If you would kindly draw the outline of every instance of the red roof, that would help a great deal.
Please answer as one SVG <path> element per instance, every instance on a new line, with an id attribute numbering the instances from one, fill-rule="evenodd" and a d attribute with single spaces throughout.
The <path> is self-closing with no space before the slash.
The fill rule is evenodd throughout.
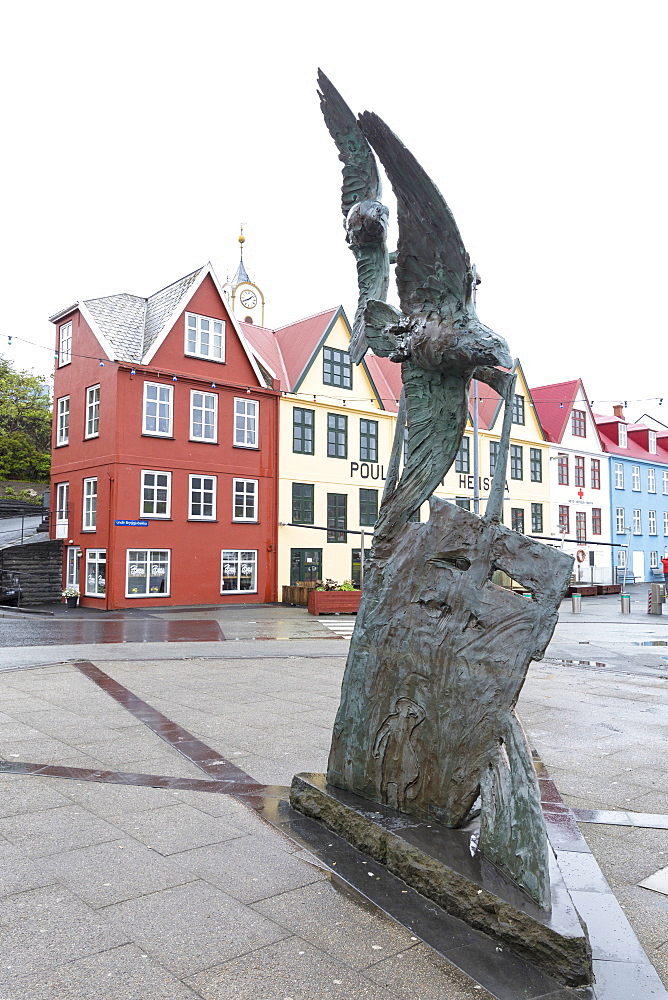
<path id="1" fill-rule="evenodd" d="M 624 457 L 640 459 L 650 462 L 664 463 L 668 462 L 668 432 L 657 432 L 657 447 L 656 452 L 649 452 L 649 433 L 650 429 L 647 425 L 630 423 L 621 418 L 611 415 L 605 415 L 595 414 L 594 418 L 601 438 L 603 447 L 606 452 Z M 627 447 L 621 447 L 618 442 L 618 428 L 619 423 L 626 424 L 627 430 Z"/>
<path id="2" fill-rule="evenodd" d="M 338 306 L 274 330 L 244 322 L 240 323 L 244 335 L 267 367 L 279 378 L 281 391 L 294 391 L 323 338 L 341 310 Z M 400 365 L 372 354 L 366 354 L 364 363 L 383 407 L 390 412 L 396 412 L 402 386 Z"/>
<path id="3" fill-rule="evenodd" d="M 548 440 L 557 443 L 561 442 L 578 392 L 581 388 L 584 396 L 584 389 L 581 379 L 530 389 L 538 416 Z"/>

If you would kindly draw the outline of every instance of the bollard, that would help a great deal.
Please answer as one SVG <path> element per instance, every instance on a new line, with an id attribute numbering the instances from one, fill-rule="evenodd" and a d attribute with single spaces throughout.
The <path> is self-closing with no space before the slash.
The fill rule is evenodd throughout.
<path id="1" fill-rule="evenodd" d="M 662 603 L 660 596 L 660 584 L 651 584 L 650 597 L 648 604 L 648 613 L 655 615 L 661 615 L 663 610 Z"/>
<path id="2" fill-rule="evenodd" d="M 630 595 L 620 594 L 621 604 L 621 614 L 631 614 L 631 609 L 630 605 L 631 603 L 631 599 Z"/>
<path id="3" fill-rule="evenodd" d="M 575 593 L 571 595 L 572 603 L 572 613 L 581 613 L 581 602 L 582 598 L 580 594 L 575 594 Z"/>

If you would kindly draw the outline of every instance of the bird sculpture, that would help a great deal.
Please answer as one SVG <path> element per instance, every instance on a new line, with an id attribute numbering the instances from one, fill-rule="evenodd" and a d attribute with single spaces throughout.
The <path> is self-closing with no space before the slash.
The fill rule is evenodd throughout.
<path id="1" fill-rule="evenodd" d="M 349 351 L 352 362 L 358 365 L 369 347 L 365 335 L 364 310 L 369 299 L 385 301 L 389 282 L 389 256 L 386 243 L 388 209 L 381 201 L 382 187 L 375 158 L 359 126 L 356 117 L 324 73 L 319 69 L 318 78 L 320 103 L 326 125 L 339 151 L 339 157 L 344 164 L 341 204 L 347 241 L 356 259 L 358 278 L 359 296 Z"/>

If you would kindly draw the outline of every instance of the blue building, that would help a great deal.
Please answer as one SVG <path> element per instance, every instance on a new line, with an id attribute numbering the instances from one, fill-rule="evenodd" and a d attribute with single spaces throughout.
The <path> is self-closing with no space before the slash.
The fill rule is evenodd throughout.
<path id="1" fill-rule="evenodd" d="M 627 580 L 633 578 L 634 582 L 658 582 L 664 579 L 661 558 L 668 554 L 668 430 L 661 432 L 640 423 L 626 422 L 621 404 L 616 405 L 612 416 L 596 415 L 595 419 L 604 450 L 609 453 L 610 473 L 611 534 L 613 543 L 627 543 L 627 548 L 613 548 L 613 565 L 623 573 L 624 566 L 628 563 Z"/>

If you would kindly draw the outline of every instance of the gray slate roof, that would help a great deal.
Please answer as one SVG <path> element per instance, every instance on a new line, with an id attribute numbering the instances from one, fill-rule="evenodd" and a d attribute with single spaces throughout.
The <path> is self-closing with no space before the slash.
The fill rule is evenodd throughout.
<path id="1" fill-rule="evenodd" d="M 88 300 L 84 302 L 105 337 L 112 346 L 116 359 L 139 363 L 159 336 L 173 312 L 204 269 L 200 268 L 147 298 L 124 293 Z"/>

